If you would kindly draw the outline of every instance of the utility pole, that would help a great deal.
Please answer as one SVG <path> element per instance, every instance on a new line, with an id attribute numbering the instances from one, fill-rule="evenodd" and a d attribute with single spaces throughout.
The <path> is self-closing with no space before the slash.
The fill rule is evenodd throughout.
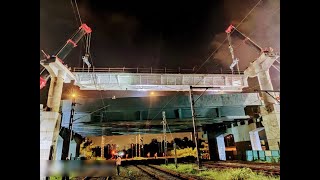
<path id="1" fill-rule="evenodd" d="M 139 157 L 141 157 L 141 152 L 140 141 L 141 137 L 140 136 L 140 132 L 138 138 L 140 139 L 138 140 L 139 146 L 138 144 L 139 152 Z"/>
<path id="2" fill-rule="evenodd" d="M 144 148 L 143 137 L 140 138 L 141 144 L 142 157 L 143 155 L 144 157 Z M 141 153 L 140 152 L 140 154 L 141 154 Z"/>
<path id="3" fill-rule="evenodd" d="M 69 153 L 70 149 L 71 142 L 73 138 L 73 131 L 72 133 L 73 126 L 74 116 L 75 110 L 75 106 L 76 104 L 75 99 L 76 95 L 74 94 L 72 94 L 71 112 L 70 117 L 69 124 L 68 128 L 70 132 L 69 140 L 68 144 L 70 145 L 66 147 L 67 149 L 67 154 L 66 158 L 67 156 L 70 161 L 71 159 L 71 157 Z"/>
<path id="4" fill-rule="evenodd" d="M 166 123 L 167 125 L 165 111 L 162 112 L 163 120 L 162 122 L 163 126 L 163 133 L 164 139 L 163 137 L 164 143 L 164 152 L 165 162 L 166 166 L 168 164 L 167 155 L 167 146 L 166 131 Z"/>
<path id="5" fill-rule="evenodd" d="M 105 143 L 104 130 L 106 128 L 103 127 L 102 133 L 103 131 L 101 142 L 101 158 L 104 158 L 104 147 Z"/>
<path id="6" fill-rule="evenodd" d="M 198 146 L 198 134 L 196 130 L 195 117 L 196 117 L 195 112 L 194 106 L 197 101 L 206 91 L 206 90 L 210 89 L 214 89 L 214 87 L 194 87 L 190 86 L 189 94 L 190 98 L 190 102 L 191 108 L 192 117 L 194 133 L 194 139 L 196 147 L 197 157 L 197 163 L 199 170 L 201 167 L 201 161 L 200 156 L 199 158 L 200 152 Z M 192 89 L 205 89 L 196 100 L 194 100 L 192 92 Z"/>
<path id="7" fill-rule="evenodd" d="M 175 164 L 176 170 L 178 168 L 177 163 L 177 157 L 176 148 L 176 144 L 175 141 L 173 145 L 174 147 L 175 160 Z"/>
<path id="8" fill-rule="evenodd" d="M 192 117 L 193 124 L 194 134 L 194 138 L 196 149 L 197 163 L 199 170 L 200 168 L 200 161 L 198 148 L 198 144 L 197 140 L 198 141 L 196 129 L 195 118 L 195 113 L 194 104 L 195 102 L 193 98 L 192 90 L 192 86 L 190 86 L 189 94 L 190 98 L 191 109 Z"/>
<path id="9" fill-rule="evenodd" d="M 138 151 L 137 147 L 138 141 L 137 143 L 137 138 L 138 138 L 136 134 L 136 139 L 135 148 L 136 152 L 135 155 L 137 158 L 138 152 L 136 151 Z"/>

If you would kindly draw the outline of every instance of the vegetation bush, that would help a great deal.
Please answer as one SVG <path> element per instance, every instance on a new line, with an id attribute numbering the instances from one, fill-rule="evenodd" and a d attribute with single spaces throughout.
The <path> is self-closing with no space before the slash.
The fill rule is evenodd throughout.
<path id="1" fill-rule="evenodd" d="M 276 176 L 267 176 L 263 174 L 254 172 L 251 169 L 247 168 L 223 169 L 225 170 L 210 169 L 202 171 L 199 172 L 194 169 L 194 165 L 192 164 L 178 164 L 177 170 L 174 164 L 168 164 L 167 166 L 165 165 L 161 165 L 162 167 L 170 169 L 182 174 L 192 174 L 201 177 L 201 178 L 219 180 L 280 180 L 280 177 Z"/>
<path id="2" fill-rule="evenodd" d="M 190 147 L 190 148 L 177 149 L 176 151 L 177 155 L 177 157 L 183 157 L 192 156 L 196 157 L 196 148 L 194 148 Z M 170 154 L 174 155 L 174 150 L 172 150 Z"/>

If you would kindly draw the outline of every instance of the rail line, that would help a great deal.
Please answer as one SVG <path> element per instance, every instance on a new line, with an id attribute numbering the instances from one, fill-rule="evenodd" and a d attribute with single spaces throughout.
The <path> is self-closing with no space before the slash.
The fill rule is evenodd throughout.
<path id="1" fill-rule="evenodd" d="M 137 165 L 138 168 L 149 175 L 159 180 L 169 180 L 167 179 L 174 180 L 185 180 L 184 178 L 177 176 L 173 174 L 171 174 L 167 172 L 151 166 L 145 165 Z"/>

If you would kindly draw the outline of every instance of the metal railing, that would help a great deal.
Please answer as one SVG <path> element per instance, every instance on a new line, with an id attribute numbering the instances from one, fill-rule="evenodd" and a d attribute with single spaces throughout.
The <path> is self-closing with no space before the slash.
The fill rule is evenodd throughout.
<path id="1" fill-rule="evenodd" d="M 153 67 L 147 68 L 143 68 L 139 67 L 135 68 L 129 68 L 125 67 L 119 68 L 98 68 L 94 67 L 90 68 L 74 67 L 76 68 L 73 68 L 73 72 L 103 72 L 116 73 L 114 72 L 121 73 L 142 73 L 169 74 L 193 74 L 197 72 L 197 74 L 239 74 L 239 73 L 243 75 L 244 71 L 236 71 L 236 69 L 233 73 L 231 70 L 221 69 L 210 71 L 205 70 L 199 71 L 196 68 L 188 69 L 183 68 L 171 69 L 165 67 L 163 68 L 151 68 Z"/>

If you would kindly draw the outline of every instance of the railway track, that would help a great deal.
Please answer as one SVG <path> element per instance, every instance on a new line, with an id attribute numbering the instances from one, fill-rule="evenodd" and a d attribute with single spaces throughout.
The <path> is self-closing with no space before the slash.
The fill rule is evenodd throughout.
<path id="1" fill-rule="evenodd" d="M 145 165 L 137 165 L 138 168 L 149 175 L 159 180 L 185 180 L 185 178 L 180 177 L 176 175 L 170 173 L 166 171 L 164 171 L 154 167 Z"/>
<path id="2" fill-rule="evenodd" d="M 128 172 L 129 170 L 128 177 L 131 180 L 156 180 L 156 178 L 143 171 L 136 166 L 132 165 L 131 165 L 127 167 Z"/>
<path id="3" fill-rule="evenodd" d="M 193 175 L 187 174 L 189 175 L 181 174 L 173 170 L 170 170 L 166 168 L 164 168 L 158 165 L 148 165 L 150 166 L 161 171 L 163 171 L 170 174 L 180 178 L 182 179 L 193 180 L 197 180 L 200 178 L 198 177 Z"/>
<path id="4" fill-rule="evenodd" d="M 92 171 L 90 174 L 90 176 L 84 177 L 75 177 L 70 179 L 73 180 L 124 180 L 122 179 L 131 180 L 155 180 L 158 178 L 155 178 L 149 174 L 143 171 L 139 168 L 135 166 L 131 165 L 129 166 L 120 168 L 120 176 L 116 175 L 116 170 L 114 169 L 110 176 L 106 176 L 106 174 L 103 174 L 96 171 Z"/>
<path id="5" fill-rule="evenodd" d="M 250 168 L 252 171 L 257 172 L 261 172 L 265 174 L 266 175 L 276 175 L 276 176 L 280 175 L 280 166 L 274 166 L 257 164 L 253 164 L 237 163 L 232 163 L 214 162 L 207 162 L 202 165 L 208 168 L 224 169 L 233 168 Z"/>

